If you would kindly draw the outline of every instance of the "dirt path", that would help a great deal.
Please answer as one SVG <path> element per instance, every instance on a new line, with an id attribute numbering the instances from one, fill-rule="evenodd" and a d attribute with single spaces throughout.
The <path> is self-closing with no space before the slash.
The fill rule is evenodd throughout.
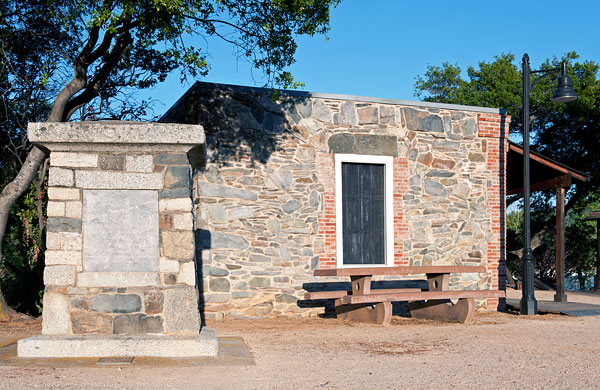
<path id="1" fill-rule="evenodd" d="M 600 317 L 572 318 L 552 315 L 531 317 L 496 313 L 477 316 L 473 325 L 445 324 L 395 318 L 391 326 L 383 327 L 343 322 L 333 319 L 230 321 L 214 323 L 220 336 L 242 336 L 256 360 L 256 366 L 217 366 L 207 365 L 192 367 L 165 366 L 75 367 L 0 366 L 0 389 L 44 388 L 49 389 L 323 389 L 436 389 L 457 388 L 486 389 L 529 388 L 533 389 L 596 388 L 600 385 Z M 39 324 L 18 329 L 0 326 L 0 337 L 12 337 L 39 332 Z"/>

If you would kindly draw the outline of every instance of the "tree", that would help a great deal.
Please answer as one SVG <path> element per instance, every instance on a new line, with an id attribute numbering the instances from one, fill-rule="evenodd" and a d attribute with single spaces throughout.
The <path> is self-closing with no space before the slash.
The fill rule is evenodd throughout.
<path id="1" fill-rule="evenodd" d="M 329 29 L 330 10 L 338 4 L 339 0 L 107 0 L 64 0 L 59 2 L 50 0 L 0 0 L 0 93 L 3 103 L 1 122 L 3 149 L 11 158 L 0 158 L 0 168 L 15 172 L 14 179 L 3 186 L 0 196 L 0 245 L 4 236 L 12 205 L 27 190 L 36 176 L 43 181 L 45 171 L 39 171 L 47 157 L 43 150 L 26 143 L 24 128 L 30 120 L 56 122 L 78 119 L 129 119 L 144 115 L 149 106 L 147 102 L 134 102 L 132 91 L 154 86 L 174 70 L 180 70 L 182 78 L 204 76 L 209 70 L 208 53 L 190 43 L 209 38 L 221 39 L 233 45 L 239 57 L 247 58 L 254 67 L 263 71 L 266 77 L 266 85 L 297 86 L 291 75 L 285 69 L 294 62 L 297 35 L 325 34 Z M 0 319 L 3 315 L 3 298 L 0 293 Z M 0 247 L 0 267 L 3 260 Z"/>
<path id="2" fill-rule="evenodd" d="M 569 61 L 568 71 L 571 75 L 579 100 L 566 104 L 551 103 L 551 97 L 556 87 L 554 77 L 543 77 L 532 91 L 530 100 L 531 118 L 532 149 L 581 171 L 592 174 L 592 179 L 589 183 L 579 184 L 568 191 L 566 198 L 567 225 L 566 238 L 568 271 L 583 274 L 589 271 L 589 254 L 587 250 L 570 251 L 570 248 L 583 248 L 587 242 L 589 224 L 581 221 L 586 215 L 581 211 L 586 204 L 587 211 L 595 211 L 591 207 L 597 197 L 600 181 L 600 96 L 599 65 L 592 61 L 578 61 L 579 57 L 574 51 L 563 56 Z M 447 63 L 437 66 L 429 66 L 423 76 L 417 76 L 415 84 L 415 95 L 429 101 L 490 107 L 505 108 L 511 117 L 510 131 L 513 135 L 521 133 L 523 120 L 521 111 L 522 87 L 521 68 L 512 54 L 500 54 L 491 62 L 482 61 L 475 67 L 469 66 L 464 79 L 460 66 Z M 552 263 L 554 252 L 554 215 L 551 211 L 554 192 L 534 193 L 532 207 L 532 240 L 537 242 L 534 252 L 541 277 L 547 279 L 555 278 Z M 508 231 L 509 251 L 517 252 L 523 245 L 518 232 Z M 554 57 L 543 62 L 540 69 L 558 68 L 562 59 Z M 515 216 L 509 219 L 515 227 Z M 509 203 L 519 198 L 514 196 Z"/>

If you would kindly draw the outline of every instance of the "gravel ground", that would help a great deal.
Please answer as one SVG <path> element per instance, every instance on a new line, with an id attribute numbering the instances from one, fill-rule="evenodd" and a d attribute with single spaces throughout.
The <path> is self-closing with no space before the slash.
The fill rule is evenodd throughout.
<path id="1" fill-rule="evenodd" d="M 242 336 L 255 359 L 256 365 L 143 366 L 137 365 L 103 367 L 99 366 L 5 365 L 0 360 L 0 389 L 9 389 L 260 389 L 492 389 L 523 388 L 532 389 L 599 388 L 600 381 L 600 317 L 574 318 L 556 315 L 521 316 L 504 313 L 476 314 L 475 324 L 451 324 L 395 318 L 390 326 L 384 327 L 346 322 L 335 319 L 270 319 L 258 321 L 225 321 L 208 324 L 217 328 L 218 336 Z M 39 321 L 32 324 L 0 325 L 0 340 L 39 333 Z"/>

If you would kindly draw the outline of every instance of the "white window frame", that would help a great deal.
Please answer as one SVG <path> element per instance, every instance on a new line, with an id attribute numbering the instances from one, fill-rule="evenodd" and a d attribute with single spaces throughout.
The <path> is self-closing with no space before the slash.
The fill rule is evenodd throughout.
<path id="1" fill-rule="evenodd" d="M 394 227 L 393 222 L 394 218 L 393 197 L 393 156 L 387 156 L 365 155 L 351 154 L 335 154 L 335 173 L 336 193 L 335 197 L 336 205 L 336 231 L 337 265 L 338 268 L 377 267 L 390 267 L 394 265 Z M 364 163 L 384 165 L 385 173 L 385 209 L 384 213 L 385 235 L 385 264 L 344 264 L 343 259 L 343 230 L 342 195 L 342 162 L 355 163 Z"/>

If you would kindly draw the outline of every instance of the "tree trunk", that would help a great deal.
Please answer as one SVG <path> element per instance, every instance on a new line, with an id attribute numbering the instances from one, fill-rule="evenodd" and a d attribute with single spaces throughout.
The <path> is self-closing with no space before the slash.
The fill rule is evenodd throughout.
<path id="1" fill-rule="evenodd" d="M 0 322 L 3 321 L 7 321 L 12 320 L 10 319 L 18 314 L 18 313 L 7 304 L 2 293 L 0 292 Z"/>
<path id="2" fill-rule="evenodd" d="M 579 284 L 579 289 L 580 291 L 584 291 L 585 289 L 585 280 L 586 282 L 585 274 L 582 272 L 577 272 Z"/>
<path id="3" fill-rule="evenodd" d="M 2 249 L 2 242 L 6 229 L 11 207 L 15 202 L 29 187 L 36 175 L 41 164 L 45 161 L 46 155 L 43 151 L 35 146 L 33 146 L 15 179 L 6 185 L 0 194 L 0 269 L 3 262 Z M 5 320 L 17 313 L 7 305 L 0 289 L 0 320 Z"/>

